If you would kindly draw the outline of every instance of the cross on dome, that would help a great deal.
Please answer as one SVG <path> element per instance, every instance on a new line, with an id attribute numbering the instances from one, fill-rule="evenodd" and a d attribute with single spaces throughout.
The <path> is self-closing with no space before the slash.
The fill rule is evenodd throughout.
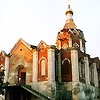
<path id="1" fill-rule="evenodd" d="M 72 19 L 73 15 L 73 11 L 70 7 L 70 0 L 68 0 L 68 7 L 65 14 L 66 14 L 67 18 L 68 19 Z"/>
<path id="2" fill-rule="evenodd" d="M 68 0 L 68 6 L 65 14 L 66 14 L 67 19 L 65 25 L 64 24 L 64 29 L 68 29 L 71 28 L 75 29 L 76 27 L 76 26 L 73 19 L 73 11 L 70 6 L 70 1 L 72 0 Z"/>

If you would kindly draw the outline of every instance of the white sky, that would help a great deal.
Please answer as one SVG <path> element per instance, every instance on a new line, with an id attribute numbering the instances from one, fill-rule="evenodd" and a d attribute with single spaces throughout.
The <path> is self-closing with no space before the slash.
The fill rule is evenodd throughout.
<path id="1" fill-rule="evenodd" d="M 27 42 L 34 45 L 38 45 L 38 43 L 42 40 L 46 42 L 48 44 L 55 44 L 57 34 L 60 29 L 62 29 L 65 23 L 66 19 L 65 13 L 67 8 L 68 2 L 68 0 L 0 0 L 0 50 L 3 50 L 9 53 L 11 49 L 12 49 L 14 45 L 18 40 L 20 38 L 22 38 Z M 73 17 L 75 22 L 77 26 L 77 28 L 81 29 L 84 33 L 85 37 L 87 41 L 86 43 L 87 45 L 87 54 L 90 54 L 92 58 L 97 56 L 100 57 L 100 0 L 71 0 L 71 8 L 72 8 L 74 12 L 74 16 Z"/>

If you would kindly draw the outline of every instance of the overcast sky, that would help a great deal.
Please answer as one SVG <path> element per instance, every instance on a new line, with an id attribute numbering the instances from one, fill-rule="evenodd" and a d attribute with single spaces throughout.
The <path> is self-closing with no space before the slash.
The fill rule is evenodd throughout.
<path id="1" fill-rule="evenodd" d="M 66 19 L 65 13 L 67 8 L 68 2 L 68 0 L 0 0 L 0 49 L 6 51 L 8 54 L 18 40 L 20 38 L 24 39 L 27 42 L 34 45 L 38 45 L 41 40 L 45 41 L 48 44 L 55 44 L 57 34 L 63 27 L 67 18 Z M 86 41 L 87 49 L 87 54 L 90 54 L 92 58 L 97 56 L 100 57 L 100 0 L 71 0 L 71 1 L 70 5 L 74 12 L 74 14 L 73 18 L 77 26 L 77 28 L 81 29 L 84 33 Z"/>

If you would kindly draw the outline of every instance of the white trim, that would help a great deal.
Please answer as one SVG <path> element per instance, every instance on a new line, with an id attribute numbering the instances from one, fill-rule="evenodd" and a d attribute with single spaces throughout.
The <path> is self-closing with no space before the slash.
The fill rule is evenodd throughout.
<path id="1" fill-rule="evenodd" d="M 46 73 L 46 67 L 47 59 L 46 58 L 42 56 L 39 61 L 39 64 L 41 68 L 40 72 L 41 70 L 41 75 L 46 75 L 45 71 Z M 41 63 L 44 59 L 45 63 L 44 69 Z M 43 72 L 43 70 L 44 70 L 44 71 Z"/>
<path id="2" fill-rule="evenodd" d="M 62 66 L 63 64 L 65 61 L 65 60 L 69 62 L 70 65 L 70 60 L 68 58 L 64 58 L 62 61 Z"/>
<path id="3" fill-rule="evenodd" d="M 47 59 L 43 56 L 39 59 L 39 65 L 42 59 L 46 60 L 47 63 Z"/>

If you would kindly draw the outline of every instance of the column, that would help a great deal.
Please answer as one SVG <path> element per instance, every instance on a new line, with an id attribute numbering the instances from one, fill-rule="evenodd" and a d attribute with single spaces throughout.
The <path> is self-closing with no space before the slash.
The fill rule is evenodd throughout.
<path id="1" fill-rule="evenodd" d="M 4 79 L 4 83 L 8 82 L 8 77 L 9 65 L 9 59 L 6 55 L 5 58 L 5 73 L 4 71 L 5 74 Z"/>
<path id="2" fill-rule="evenodd" d="M 78 61 L 78 51 L 76 50 L 71 50 L 71 58 L 72 72 L 72 100 L 80 100 L 81 96 L 79 92 L 76 96 L 75 93 L 74 95 L 75 89 L 81 90 L 79 89 L 81 88 L 76 85 L 79 83 L 79 74 Z"/>
<path id="3" fill-rule="evenodd" d="M 36 49 L 33 51 L 33 81 L 32 79 L 33 83 L 34 85 L 36 83 L 37 85 L 38 77 L 38 53 Z"/>
<path id="4" fill-rule="evenodd" d="M 69 43 L 69 47 L 72 47 L 72 38 L 70 37 Z"/>
<path id="5" fill-rule="evenodd" d="M 53 49 L 48 49 L 48 81 L 50 82 L 54 82 L 55 80 L 55 50 Z"/>
<path id="6" fill-rule="evenodd" d="M 80 50 L 83 51 L 82 43 L 82 39 L 80 39 Z"/>
<path id="7" fill-rule="evenodd" d="M 82 39 L 80 39 L 80 50 L 83 51 L 82 44 Z"/>
<path id="8" fill-rule="evenodd" d="M 85 76 L 86 84 L 90 84 L 89 73 L 89 66 L 88 57 L 84 57 L 85 63 Z"/>
<path id="9" fill-rule="evenodd" d="M 98 86 L 98 75 L 96 65 L 96 63 L 93 63 L 94 73 L 94 84 L 97 88 Z"/>
<path id="10" fill-rule="evenodd" d="M 61 79 L 61 53 L 59 49 L 58 56 L 58 81 L 60 84 L 62 80 Z"/>
<path id="11" fill-rule="evenodd" d="M 78 51 L 76 50 L 71 50 L 71 57 L 72 69 L 72 81 L 75 82 L 79 82 L 79 75 L 78 62 Z"/>

